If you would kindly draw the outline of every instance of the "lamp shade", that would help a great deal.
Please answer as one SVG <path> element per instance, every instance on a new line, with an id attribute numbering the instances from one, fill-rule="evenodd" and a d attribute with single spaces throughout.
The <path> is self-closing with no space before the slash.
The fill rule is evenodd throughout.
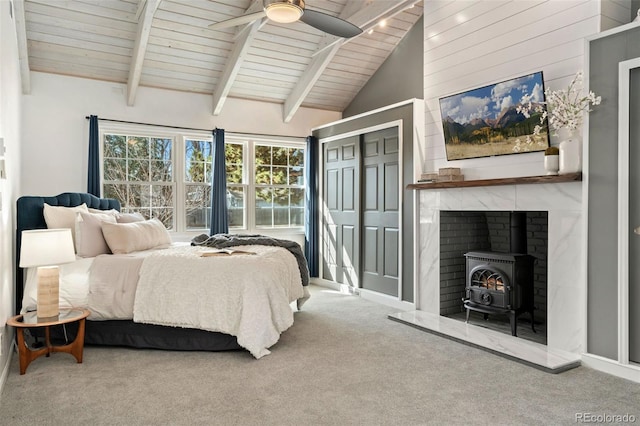
<path id="1" fill-rule="evenodd" d="M 57 265 L 72 262 L 76 260 L 74 247 L 70 229 L 42 229 L 40 230 L 30 230 L 22 232 L 22 237 L 20 255 L 20 267 L 24 268 L 28 267 Z"/>

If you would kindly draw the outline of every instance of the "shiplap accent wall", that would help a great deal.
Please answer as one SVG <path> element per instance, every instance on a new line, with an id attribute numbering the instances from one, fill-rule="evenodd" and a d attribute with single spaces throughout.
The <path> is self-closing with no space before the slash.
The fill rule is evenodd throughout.
<path id="1" fill-rule="evenodd" d="M 556 89 L 567 86 L 576 72 L 584 68 L 585 37 L 599 32 L 601 21 L 600 1 L 448 1 L 426 2 L 424 17 L 424 95 L 426 106 L 425 131 L 425 158 L 422 171 L 434 171 L 441 167 L 461 167 L 466 179 L 482 179 L 541 175 L 545 173 L 543 166 L 543 153 L 528 153 L 498 157 L 450 161 L 446 159 L 439 103 L 439 98 L 542 70 L 547 88 Z M 551 143 L 556 146 L 560 141 L 552 135 Z"/>

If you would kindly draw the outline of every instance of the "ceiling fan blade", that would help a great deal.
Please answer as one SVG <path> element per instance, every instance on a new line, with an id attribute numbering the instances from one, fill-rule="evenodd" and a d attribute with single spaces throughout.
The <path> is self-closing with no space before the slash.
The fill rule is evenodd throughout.
<path id="1" fill-rule="evenodd" d="M 300 19 L 300 20 L 309 25 L 324 32 L 344 38 L 350 38 L 358 35 L 362 33 L 361 29 L 355 25 L 349 22 L 327 14 L 313 10 L 305 9 L 304 13 Z"/>
<path id="2" fill-rule="evenodd" d="M 215 23 L 208 26 L 212 30 L 228 28 L 241 25 L 252 22 L 265 16 L 267 16 L 263 10 L 258 12 L 252 13 L 233 18 Z"/>

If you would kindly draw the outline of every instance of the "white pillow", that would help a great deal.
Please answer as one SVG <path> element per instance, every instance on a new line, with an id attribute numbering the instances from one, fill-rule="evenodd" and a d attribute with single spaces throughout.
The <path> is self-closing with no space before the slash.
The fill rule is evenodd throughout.
<path id="1" fill-rule="evenodd" d="M 137 212 L 133 213 L 121 213 L 119 211 L 116 217 L 118 223 L 130 223 L 144 221 L 145 219 L 143 215 L 142 217 L 142 214 Z"/>
<path id="2" fill-rule="evenodd" d="M 122 213 L 115 209 L 105 210 L 101 210 L 92 208 L 88 208 L 89 213 L 102 214 L 108 214 L 114 216 L 116 219 L 117 223 L 129 223 L 143 221 L 145 220 L 144 216 L 139 212 L 129 213 Z"/>
<path id="3" fill-rule="evenodd" d="M 76 217 L 75 231 L 76 237 L 76 251 L 78 256 L 83 257 L 94 257 L 103 254 L 110 254 L 111 252 L 104 238 L 101 225 L 103 222 L 116 223 L 116 217 L 108 213 L 103 214 L 99 213 L 89 213 L 77 212 Z"/>
<path id="4" fill-rule="evenodd" d="M 114 254 L 124 254 L 154 248 L 167 248 L 171 243 L 171 237 L 164 225 L 157 219 L 151 219 L 142 222 L 126 223 L 114 223 L 102 222 L 102 231 L 105 239 L 109 247 Z"/>
<path id="5" fill-rule="evenodd" d="M 119 211 L 115 209 L 105 210 L 90 208 L 88 208 L 89 213 L 98 214 L 107 214 L 117 217 L 120 213 Z"/>
<path id="6" fill-rule="evenodd" d="M 48 229 L 66 228 L 70 229 L 75 247 L 75 228 L 76 214 L 79 212 L 83 212 L 88 213 L 88 209 L 85 203 L 75 207 L 70 207 L 52 206 L 45 203 L 43 212 L 46 224 Z"/>

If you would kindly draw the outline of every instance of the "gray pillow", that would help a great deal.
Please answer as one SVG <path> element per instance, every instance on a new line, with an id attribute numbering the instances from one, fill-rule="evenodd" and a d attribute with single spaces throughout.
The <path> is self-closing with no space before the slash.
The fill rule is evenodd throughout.
<path id="1" fill-rule="evenodd" d="M 112 214 L 104 213 L 90 213 L 78 212 L 76 215 L 75 232 L 76 238 L 76 251 L 78 256 L 83 257 L 94 257 L 103 254 L 110 254 L 111 252 L 102 232 L 102 223 L 116 223 L 116 218 Z"/>

